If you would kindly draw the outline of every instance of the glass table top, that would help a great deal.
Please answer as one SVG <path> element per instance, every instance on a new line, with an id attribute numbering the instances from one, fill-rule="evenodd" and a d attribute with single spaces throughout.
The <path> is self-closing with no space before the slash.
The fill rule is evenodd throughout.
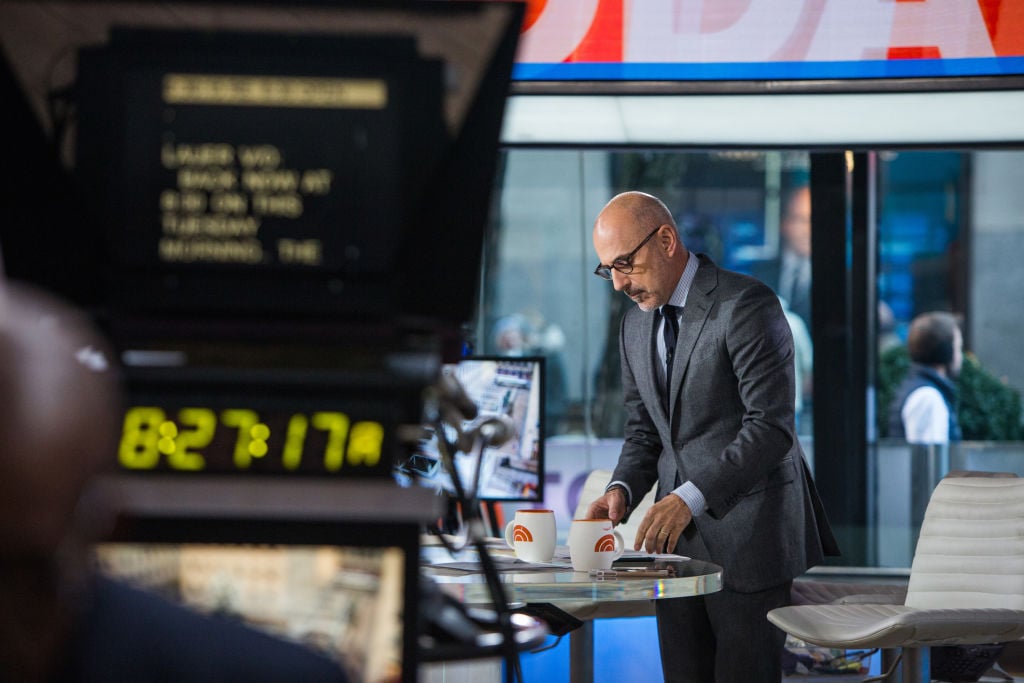
<path id="1" fill-rule="evenodd" d="M 644 600 L 693 596 L 715 592 L 722 589 L 722 570 L 717 564 L 685 558 L 643 560 L 629 557 L 614 565 L 612 571 L 591 573 L 574 571 L 568 561 L 555 559 L 552 563 L 534 564 L 521 561 L 496 549 L 490 555 L 498 569 L 498 575 L 510 601 L 533 602 L 580 602 Z M 426 546 L 422 548 L 421 571 L 450 595 L 465 603 L 490 603 L 491 596 L 475 550 L 464 550 L 454 556 L 441 546 Z"/>

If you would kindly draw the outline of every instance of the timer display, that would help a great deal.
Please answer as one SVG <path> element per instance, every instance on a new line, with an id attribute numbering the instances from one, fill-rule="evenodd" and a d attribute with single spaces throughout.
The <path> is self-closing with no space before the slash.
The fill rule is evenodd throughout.
<path id="1" fill-rule="evenodd" d="M 259 410 L 244 406 L 185 405 L 178 407 L 155 405 L 131 405 L 124 414 L 117 458 L 120 469 L 134 471 L 170 471 L 200 473 L 243 472 L 284 474 L 301 473 L 344 477 L 376 474 L 390 469 L 388 430 L 382 421 L 358 418 L 340 410 L 314 409 L 309 411 Z"/>

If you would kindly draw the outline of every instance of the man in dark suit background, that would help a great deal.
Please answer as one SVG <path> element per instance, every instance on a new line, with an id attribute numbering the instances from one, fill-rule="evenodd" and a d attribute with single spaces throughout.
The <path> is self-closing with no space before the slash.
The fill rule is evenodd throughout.
<path id="1" fill-rule="evenodd" d="M 789 192 L 784 203 L 784 208 L 780 223 L 781 242 L 778 256 L 774 259 L 753 265 L 752 274 L 770 286 L 784 301 L 787 308 L 800 317 L 809 330 L 811 326 L 811 195 L 809 185 L 800 185 Z"/>
<path id="2" fill-rule="evenodd" d="M 627 192 L 614 197 L 598 215 L 592 236 L 600 264 L 595 271 L 638 304 L 622 317 L 620 340 L 626 418 L 624 446 L 607 492 L 591 504 L 588 515 L 620 521 L 656 481 L 657 500 L 640 523 L 634 546 L 652 552 L 672 552 L 722 565 L 724 590 L 707 596 L 655 601 L 664 679 L 671 681 L 780 681 L 784 634 L 766 620 L 767 611 L 790 602 L 791 580 L 838 549 L 811 478 L 794 427 L 793 337 L 777 296 L 759 280 L 719 268 L 705 255 L 691 254 L 680 239 L 672 214 L 659 199 L 641 192 Z"/>

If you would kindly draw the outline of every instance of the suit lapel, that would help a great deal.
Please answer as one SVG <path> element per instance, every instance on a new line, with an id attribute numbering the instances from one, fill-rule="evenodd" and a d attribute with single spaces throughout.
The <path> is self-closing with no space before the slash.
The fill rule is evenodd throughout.
<path id="1" fill-rule="evenodd" d="M 660 419 L 664 424 L 668 424 L 668 417 L 663 395 L 659 388 L 660 384 L 659 373 L 662 361 L 658 353 L 657 342 L 657 335 L 660 317 L 656 312 L 652 311 L 647 317 L 647 323 L 645 329 L 645 345 L 649 351 L 648 356 L 646 386 L 653 389 L 653 394 L 658 400 L 653 402 L 658 406 Z"/>
<path id="2" fill-rule="evenodd" d="M 708 260 L 701 257 L 701 263 L 687 296 L 687 300 L 683 310 L 676 350 L 672 376 L 669 380 L 671 413 L 674 413 L 679 397 L 682 380 L 686 373 L 691 357 L 714 302 L 709 295 L 717 284 L 717 268 Z M 672 415 L 668 417 L 670 425 Z"/>

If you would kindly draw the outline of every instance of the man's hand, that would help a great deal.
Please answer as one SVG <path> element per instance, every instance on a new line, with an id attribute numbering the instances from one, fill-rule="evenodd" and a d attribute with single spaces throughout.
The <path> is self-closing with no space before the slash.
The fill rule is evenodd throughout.
<path id="1" fill-rule="evenodd" d="M 590 504 L 587 511 L 587 519 L 610 519 L 614 524 L 618 524 L 626 514 L 627 510 L 627 502 L 624 490 L 620 487 L 613 487 L 602 496 Z"/>
<path id="2" fill-rule="evenodd" d="M 646 548 L 645 552 L 654 553 L 673 553 L 680 536 L 692 519 L 692 513 L 686 504 L 678 495 L 668 494 L 650 508 L 638 528 L 633 549 L 639 551 Z"/>

